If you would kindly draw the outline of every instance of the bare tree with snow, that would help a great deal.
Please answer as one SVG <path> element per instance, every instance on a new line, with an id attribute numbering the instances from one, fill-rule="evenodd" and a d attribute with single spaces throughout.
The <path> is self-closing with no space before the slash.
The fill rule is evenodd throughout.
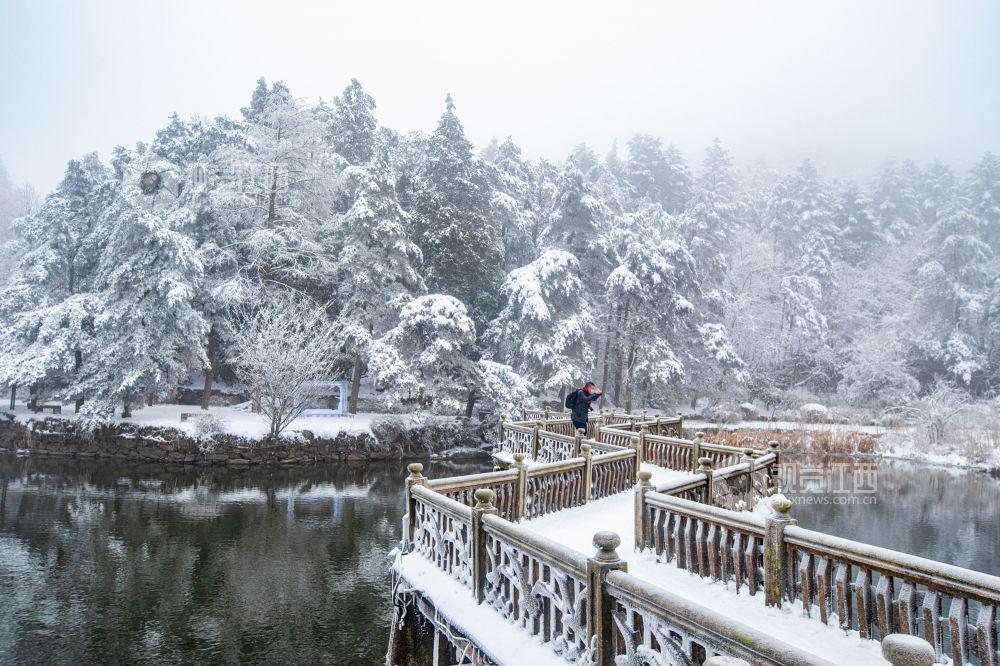
<path id="1" fill-rule="evenodd" d="M 271 441 L 276 441 L 284 429 L 307 408 L 312 383 L 330 378 L 333 357 L 332 328 L 323 308 L 304 297 L 287 292 L 272 292 L 267 302 L 257 310 L 243 309 L 234 314 L 233 364 L 240 379 L 258 390 L 261 411 L 270 421 L 268 436 Z"/>

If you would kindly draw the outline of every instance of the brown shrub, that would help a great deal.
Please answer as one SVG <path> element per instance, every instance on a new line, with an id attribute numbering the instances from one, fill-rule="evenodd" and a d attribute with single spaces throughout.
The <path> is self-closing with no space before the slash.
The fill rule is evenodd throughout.
<path id="1" fill-rule="evenodd" d="M 781 451 L 805 452 L 829 455 L 871 455 L 876 453 L 878 435 L 840 430 L 787 430 L 741 429 L 727 430 L 719 429 L 706 431 L 706 441 L 737 447 L 761 449 L 766 448 L 769 441 L 778 441 Z"/>

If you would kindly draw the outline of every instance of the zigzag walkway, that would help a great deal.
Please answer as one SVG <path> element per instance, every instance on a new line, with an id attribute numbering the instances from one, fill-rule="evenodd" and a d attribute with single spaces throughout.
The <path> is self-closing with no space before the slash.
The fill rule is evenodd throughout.
<path id="1" fill-rule="evenodd" d="M 953 663 L 998 665 L 996 608 L 1000 601 L 1000 578 L 798 528 L 788 516 L 789 502 L 775 493 L 780 453 L 773 442 L 767 451 L 736 448 L 681 438 L 682 419 L 604 413 L 592 419 L 587 432 L 573 433 L 571 422 L 542 413 L 514 422 L 501 421 L 495 472 L 445 479 L 426 480 L 419 464 L 410 465 L 403 544 L 393 564 L 396 617 L 387 662 L 393 664 L 449 663 L 714 664 L 930 663 L 951 657 Z"/>

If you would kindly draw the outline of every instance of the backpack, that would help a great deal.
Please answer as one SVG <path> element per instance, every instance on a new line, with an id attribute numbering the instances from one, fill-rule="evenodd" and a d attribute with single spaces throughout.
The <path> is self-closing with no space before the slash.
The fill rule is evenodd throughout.
<path id="1" fill-rule="evenodd" d="M 574 390 L 568 394 L 565 399 L 564 406 L 568 409 L 573 410 L 576 406 L 579 398 L 578 394 L 578 390 Z"/>

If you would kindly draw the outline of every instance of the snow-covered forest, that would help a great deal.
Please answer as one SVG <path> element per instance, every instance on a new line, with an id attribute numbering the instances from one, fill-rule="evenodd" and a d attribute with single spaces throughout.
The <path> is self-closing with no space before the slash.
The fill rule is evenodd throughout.
<path id="1" fill-rule="evenodd" d="M 352 379 L 352 405 L 363 377 L 389 406 L 405 402 L 447 414 L 471 413 L 478 405 L 512 407 L 593 379 L 604 388 L 611 405 L 633 409 L 727 399 L 769 406 L 815 398 L 871 408 L 905 404 L 945 383 L 973 397 L 993 396 L 1000 385 L 1000 157 L 986 153 L 970 168 L 889 158 L 873 178 L 862 183 L 833 179 L 807 160 L 787 172 L 737 160 L 718 139 L 698 155 L 684 155 L 666 139 L 638 133 L 603 156 L 582 144 L 561 159 L 527 160 L 513 138 L 476 149 L 463 132 L 458 101 L 446 97 L 438 125 L 427 132 L 401 134 L 379 123 L 374 99 L 354 80 L 331 102 L 303 103 L 283 84 L 259 82 L 240 118 L 172 119 L 146 144 L 117 149 L 109 164 L 91 153 L 69 163 L 61 184 L 38 204 L 0 175 L 0 236 L 5 242 L 0 279 L 0 383 L 42 398 L 75 402 L 83 414 L 100 419 L 149 394 L 165 399 L 178 384 L 247 378 L 237 363 L 247 343 L 234 324 L 278 301 L 287 317 L 311 327 L 325 320 L 330 378 Z"/>

